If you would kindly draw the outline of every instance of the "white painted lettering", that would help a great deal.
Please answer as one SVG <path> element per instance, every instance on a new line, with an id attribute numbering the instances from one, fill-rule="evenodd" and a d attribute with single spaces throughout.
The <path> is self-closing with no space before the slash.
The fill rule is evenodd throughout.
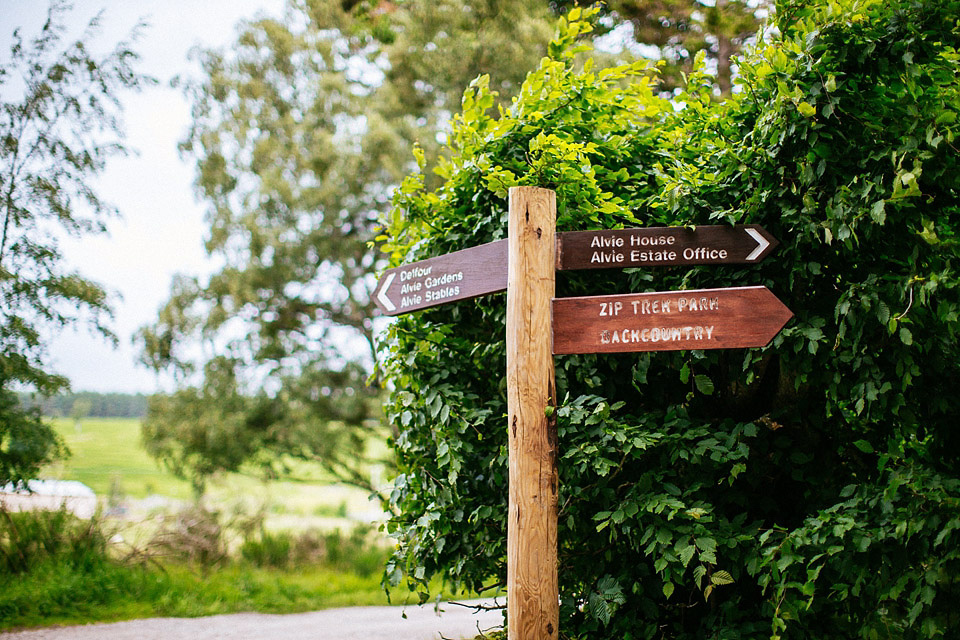
<path id="1" fill-rule="evenodd" d="M 694 248 L 688 247 L 683 250 L 682 255 L 685 260 L 713 260 L 726 259 L 729 255 L 727 249 L 713 249 L 705 247 L 698 247 Z"/>
<path id="2" fill-rule="evenodd" d="M 672 235 L 656 235 L 652 236 L 630 235 L 630 246 L 656 246 L 673 245 L 676 241 L 676 237 Z"/>
<path id="3" fill-rule="evenodd" d="M 625 259 L 625 254 L 614 251 L 597 251 L 593 252 L 590 260 L 591 264 L 611 264 L 622 263 Z"/>
<path id="4" fill-rule="evenodd" d="M 416 267 L 406 270 L 400 271 L 400 281 L 403 282 L 415 278 L 424 277 L 431 274 L 433 266 L 431 266 L 424 268 L 420 267 Z"/>
<path id="5" fill-rule="evenodd" d="M 427 288 L 437 287 L 447 285 L 455 282 L 459 282 L 463 280 L 463 271 L 453 273 L 446 273 L 436 277 L 427 277 L 424 283 Z"/>
<path id="6" fill-rule="evenodd" d="M 454 286 L 452 287 L 444 287 L 437 289 L 433 289 L 425 291 L 426 302 L 435 302 L 460 295 L 460 286 Z"/>
<path id="7" fill-rule="evenodd" d="M 675 262 L 677 259 L 677 253 L 674 251 L 668 251 L 664 250 L 658 251 L 640 251 L 635 249 L 630 251 L 630 261 L 634 263 L 657 262 Z"/>
<path id="8" fill-rule="evenodd" d="M 624 245 L 623 237 L 615 236 L 593 235 L 590 244 L 591 248 L 623 247 Z"/>

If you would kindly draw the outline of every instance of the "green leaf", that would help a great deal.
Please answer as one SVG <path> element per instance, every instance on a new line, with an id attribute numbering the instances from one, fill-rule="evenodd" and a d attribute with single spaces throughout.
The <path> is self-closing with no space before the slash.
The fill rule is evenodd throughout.
<path id="1" fill-rule="evenodd" d="M 696 547 L 700 549 L 701 551 L 711 553 L 716 552 L 717 544 L 715 539 L 708 537 L 698 537 L 695 541 Z"/>
<path id="2" fill-rule="evenodd" d="M 800 102 L 797 106 L 798 111 L 805 117 L 813 117 L 816 113 L 816 108 L 812 105 L 806 102 Z"/>
<path id="3" fill-rule="evenodd" d="M 913 336 L 911 331 L 906 327 L 901 327 L 899 332 L 899 336 L 903 344 L 908 345 L 908 346 L 913 344 Z"/>
<path id="4" fill-rule="evenodd" d="M 693 573 L 694 578 L 698 585 L 698 587 L 702 588 L 702 582 L 707 573 L 707 569 L 703 564 L 695 566 Z"/>
<path id="5" fill-rule="evenodd" d="M 865 440 L 861 439 L 854 442 L 853 444 L 861 451 L 865 453 L 874 453 L 875 451 L 871 443 Z"/>
<path id="6" fill-rule="evenodd" d="M 725 585 L 732 584 L 734 581 L 732 575 L 728 572 L 724 570 L 719 570 L 711 574 L 710 579 L 711 583 L 715 585 Z"/>
<path id="7" fill-rule="evenodd" d="M 711 379 L 705 375 L 701 374 L 694 377 L 695 386 L 703 395 L 712 395 L 714 392 L 714 385 Z"/>
<path id="8" fill-rule="evenodd" d="M 957 120 L 957 111 L 946 109 L 937 115 L 935 122 L 938 125 L 947 125 L 955 123 Z"/>
<path id="9" fill-rule="evenodd" d="M 675 585 L 671 582 L 664 582 L 662 589 L 664 597 L 669 600 L 675 589 Z"/>

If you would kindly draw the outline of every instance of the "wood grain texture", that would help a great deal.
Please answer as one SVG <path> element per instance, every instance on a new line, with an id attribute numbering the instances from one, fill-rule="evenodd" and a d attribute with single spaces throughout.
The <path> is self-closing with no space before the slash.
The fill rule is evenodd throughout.
<path id="1" fill-rule="evenodd" d="M 547 415 L 547 407 L 554 405 L 555 385 L 553 359 L 551 351 L 551 303 L 555 289 L 555 231 L 556 201 L 554 192 L 533 187 L 514 187 L 509 191 L 509 245 L 506 325 L 509 453 L 508 570 L 507 586 L 508 640 L 550 640 L 558 637 L 557 516 L 557 439 L 555 418 Z"/>
<path id="2" fill-rule="evenodd" d="M 793 314 L 773 293 L 763 286 L 564 298 L 553 300 L 553 352 L 557 354 L 662 351 L 764 347 L 780 331 Z"/>

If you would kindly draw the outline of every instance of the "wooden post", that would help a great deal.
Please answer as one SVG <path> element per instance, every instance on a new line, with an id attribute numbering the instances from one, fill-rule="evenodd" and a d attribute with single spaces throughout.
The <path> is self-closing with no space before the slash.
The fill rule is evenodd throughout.
<path id="1" fill-rule="evenodd" d="M 556 200 L 554 191 L 531 187 L 516 187 L 509 190 L 509 234 L 506 325 L 509 456 L 509 482 L 507 596 L 509 640 L 550 640 L 558 637 L 559 611 L 557 565 L 557 439 L 555 417 L 547 408 L 555 405 L 555 383 L 552 350 L 551 301 L 555 293 L 555 240 Z"/>

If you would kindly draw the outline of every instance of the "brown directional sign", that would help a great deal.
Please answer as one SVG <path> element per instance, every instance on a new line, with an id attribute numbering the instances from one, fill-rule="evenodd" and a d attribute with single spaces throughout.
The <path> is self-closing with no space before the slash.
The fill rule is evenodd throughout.
<path id="1" fill-rule="evenodd" d="M 589 231 L 567 232 L 558 234 L 557 257 L 557 268 L 563 270 L 657 266 L 746 263 L 762 261 L 779 242 L 758 225 L 711 225 L 692 227 L 655 227 Z"/>
<path id="2" fill-rule="evenodd" d="M 553 353 L 558 354 L 630 352 L 763 347 L 780 331 L 793 314 L 776 296 L 763 286 L 743 287 L 553 299 Z"/>
<path id="3" fill-rule="evenodd" d="M 760 262 L 779 242 L 758 225 L 712 225 L 694 227 L 655 227 L 608 230 L 565 232 L 557 234 L 556 266 L 558 270 L 742 263 Z M 386 315 L 392 316 L 506 290 L 507 276 L 507 240 L 501 240 L 387 270 L 381 277 L 374 294 L 374 301 Z"/>
<path id="4" fill-rule="evenodd" d="M 387 270 L 380 278 L 374 294 L 374 301 L 386 315 L 392 316 L 492 293 L 505 291 L 507 286 L 507 262 L 508 248 L 506 239 L 485 244 Z"/>

